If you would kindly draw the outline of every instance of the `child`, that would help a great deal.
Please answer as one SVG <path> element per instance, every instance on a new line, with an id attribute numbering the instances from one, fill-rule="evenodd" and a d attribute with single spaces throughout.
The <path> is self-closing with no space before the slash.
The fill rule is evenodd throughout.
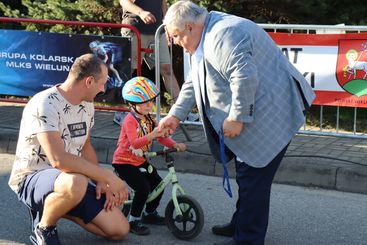
<path id="1" fill-rule="evenodd" d="M 121 127 L 121 131 L 118 141 L 117 148 L 114 153 L 113 160 L 113 167 L 118 174 L 135 192 L 129 217 L 130 231 L 138 235 L 149 235 L 150 229 L 141 223 L 160 224 L 165 224 L 164 217 L 160 216 L 156 210 L 163 194 L 163 192 L 153 201 L 146 204 L 148 194 L 159 184 L 162 179 L 155 168 L 144 158 L 144 152 L 149 151 L 153 140 L 157 139 L 160 144 L 170 148 L 176 147 L 181 151 L 186 150 L 186 145 L 182 143 L 177 143 L 170 138 L 164 137 L 168 130 L 157 130 L 156 123 L 151 117 L 149 112 L 152 110 L 155 97 L 159 94 L 158 89 L 154 83 L 145 77 L 135 77 L 126 82 L 123 88 L 122 95 L 125 101 L 128 102 L 132 109 L 126 116 Z M 145 203 L 146 205 L 143 215 L 142 213 Z"/>

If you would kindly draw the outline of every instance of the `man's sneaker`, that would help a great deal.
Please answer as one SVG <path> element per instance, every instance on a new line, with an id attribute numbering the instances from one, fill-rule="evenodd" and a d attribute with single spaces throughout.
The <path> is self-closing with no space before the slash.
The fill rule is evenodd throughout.
<path id="1" fill-rule="evenodd" d="M 32 244 L 35 245 L 39 245 L 37 243 L 37 239 L 34 231 L 32 231 L 30 237 L 29 238 Z"/>
<path id="2" fill-rule="evenodd" d="M 113 122 L 120 126 L 121 126 L 121 125 L 123 121 L 123 120 L 127 114 L 126 112 L 115 112 Z"/>
<path id="3" fill-rule="evenodd" d="M 28 209 L 30 217 L 31 229 L 31 234 L 29 238 L 31 242 L 33 245 L 37 245 L 37 239 L 35 235 L 35 229 L 34 229 L 38 224 L 41 217 L 40 218 L 40 213 L 29 208 Z"/>
<path id="4" fill-rule="evenodd" d="M 37 226 L 34 231 L 37 242 L 37 245 L 61 245 L 61 244 L 59 240 L 56 226 L 48 227 L 44 229 L 45 228 L 39 228 L 39 226 Z"/>
<path id="5" fill-rule="evenodd" d="M 146 235 L 150 234 L 150 229 L 142 224 L 140 220 L 134 220 L 136 221 L 131 221 L 129 222 L 130 226 L 130 232 L 131 232 L 137 235 Z"/>
<path id="6" fill-rule="evenodd" d="M 165 217 L 160 216 L 157 211 L 152 212 L 154 213 L 148 213 L 150 214 L 143 213 L 142 218 L 142 222 L 146 224 L 152 224 L 161 225 L 165 225 Z"/>

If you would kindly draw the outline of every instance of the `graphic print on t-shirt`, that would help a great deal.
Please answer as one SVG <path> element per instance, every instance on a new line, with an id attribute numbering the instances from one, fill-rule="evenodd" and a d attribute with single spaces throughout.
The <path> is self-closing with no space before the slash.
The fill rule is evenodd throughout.
<path id="1" fill-rule="evenodd" d="M 87 132 L 86 122 L 81 122 L 79 123 L 69 124 L 67 125 L 71 136 L 71 138 L 83 136 L 85 136 Z"/>

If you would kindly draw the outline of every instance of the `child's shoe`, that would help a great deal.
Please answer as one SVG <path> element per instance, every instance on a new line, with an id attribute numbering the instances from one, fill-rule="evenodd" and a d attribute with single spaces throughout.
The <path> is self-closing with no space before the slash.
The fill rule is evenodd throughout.
<path id="1" fill-rule="evenodd" d="M 142 222 L 146 224 L 152 224 L 161 225 L 165 225 L 165 217 L 160 216 L 157 211 L 152 212 L 154 213 L 146 213 L 144 212 L 142 216 Z"/>
<path id="2" fill-rule="evenodd" d="M 137 235 L 146 235 L 150 234 L 150 229 L 142 224 L 140 220 L 134 220 L 136 221 L 131 221 L 129 222 L 130 226 L 130 232 L 131 232 Z"/>

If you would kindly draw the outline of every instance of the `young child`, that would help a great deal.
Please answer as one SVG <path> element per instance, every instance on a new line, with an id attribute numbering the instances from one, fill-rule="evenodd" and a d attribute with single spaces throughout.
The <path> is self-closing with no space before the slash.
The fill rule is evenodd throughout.
<path id="1" fill-rule="evenodd" d="M 182 151 L 186 150 L 186 145 L 182 143 L 177 143 L 170 138 L 163 136 L 168 132 L 165 130 L 157 130 L 156 123 L 149 114 L 153 107 L 154 99 L 159 93 L 158 89 L 154 83 L 145 77 L 135 77 L 126 82 L 123 88 L 122 95 L 125 101 L 128 102 L 132 109 L 124 119 L 118 141 L 117 148 L 114 153 L 113 160 L 113 167 L 118 174 L 135 192 L 129 217 L 130 231 L 138 235 L 149 235 L 150 229 L 141 223 L 158 224 L 165 224 L 164 217 L 160 216 L 156 210 L 163 194 L 163 192 L 153 201 L 146 204 L 147 198 L 150 192 L 159 184 L 162 179 L 155 168 L 144 157 L 144 152 L 149 151 L 153 140 L 157 139 L 158 143 L 167 147 L 171 148 L 175 147 Z M 142 214 L 145 204 L 146 205 L 144 213 Z"/>

